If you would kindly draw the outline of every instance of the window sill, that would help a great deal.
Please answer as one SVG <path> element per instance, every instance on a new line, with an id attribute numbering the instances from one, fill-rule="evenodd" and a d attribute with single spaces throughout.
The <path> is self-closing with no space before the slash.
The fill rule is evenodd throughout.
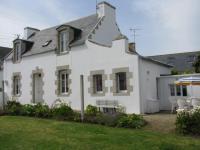
<path id="1" fill-rule="evenodd" d="M 120 90 L 116 93 L 127 93 L 127 90 Z"/>
<path id="2" fill-rule="evenodd" d="M 18 95 L 13 95 L 13 97 L 20 97 L 22 95 L 20 94 L 16 94 Z"/>
<path id="3" fill-rule="evenodd" d="M 58 52 L 58 54 L 56 55 L 60 56 L 65 55 L 69 53 L 68 49 L 67 51 L 62 52 Z"/>
<path id="4" fill-rule="evenodd" d="M 130 92 L 129 92 L 126 90 L 122 91 L 120 91 L 112 94 L 115 96 L 130 96 Z"/>
<path id="5" fill-rule="evenodd" d="M 70 95 L 69 91 L 68 93 L 61 93 L 57 96 L 62 97 L 66 97 Z"/>
<path id="6" fill-rule="evenodd" d="M 21 60 L 17 60 L 19 61 L 13 61 L 13 64 L 17 64 L 21 62 Z"/>
<path id="7" fill-rule="evenodd" d="M 91 95 L 95 97 L 96 95 L 96 97 L 105 96 L 105 94 L 102 90 L 102 92 L 96 92 Z"/>

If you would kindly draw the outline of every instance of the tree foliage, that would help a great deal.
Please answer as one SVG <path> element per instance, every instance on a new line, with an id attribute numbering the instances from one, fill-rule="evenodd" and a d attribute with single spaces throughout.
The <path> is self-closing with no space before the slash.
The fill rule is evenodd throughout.
<path id="1" fill-rule="evenodd" d="M 195 70 L 196 73 L 200 73 L 200 54 L 199 54 L 196 60 L 193 64 L 193 66 Z"/>

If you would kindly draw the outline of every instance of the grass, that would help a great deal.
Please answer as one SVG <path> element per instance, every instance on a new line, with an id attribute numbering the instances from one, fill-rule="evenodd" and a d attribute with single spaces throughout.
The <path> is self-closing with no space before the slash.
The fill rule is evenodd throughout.
<path id="1" fill-rule="evenodd" d="M 6 149 L 11 150 L 31 150 L 35 149 L 39 150 L 43 150 L 47 149 L 51 150 L 68 149 L 72 149 L 96 150 L 100 149 L 111 150 L 121 150 L 125 149 L 130 150 L 136 149 L 134 150 L 176 150 L 195 150 L 200 148 L 200 140 L 190 137 L 186 137 L 178 135 L 171 133 L 166 133 L 151 131 L 150 127 L 140 130 L 126 129 L 112 128 L 96 125 L 82 124 L 78 123 L 66 122 L 62 122 L 51 120 L 40 119 L 23 117 L 1 116 L 0 119 L 0 149 L 2 150 Z"/>

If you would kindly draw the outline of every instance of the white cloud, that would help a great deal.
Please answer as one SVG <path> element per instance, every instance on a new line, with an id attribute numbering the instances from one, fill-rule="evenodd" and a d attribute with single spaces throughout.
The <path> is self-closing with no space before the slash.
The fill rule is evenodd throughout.
<path id="1" fill-rule="evenodd" d="M 57 0 L 43 0 L 38 2 L 42 5 L 43 9 L 45 9 L 48 13 L 50 18 L 51 17 L 55 17 L 55 19 L 56 19 L 61 23 L 68 21 L 66 20 L 71 20 L 77 17 L 74 12 L 75 11 L 71 10 L 70 5 L 66 5 L 68 0 L 65 0 L 65 3 L 62 2 Z"/>
<path id="2" fill-rule="evenodd" d="M 67 21 L 70 20 L 76 16 L 74 15 L 73 15 L 71 10 L 65 6 L 63 7 L 67 9 L 63 9 L 62 3 L 60 1 L 54 0 L 37 0 L 32 2 L 28 5 L 31 7 L 30 10 L 26 6 L 22 6 L 18 7 L 14 5 L 10 5 L 9 2 L 11 1 L 8 1 L 8 3 L 0 5 L 0 46 L 12 47 L 12 41 L 16 38 L 16 34 L 20 34 L 22 36 L 20 36 L 22 39 L 23 35 L 23 29 L 28 26 L 33 27 L 40 29 L 43 29 L 52 26 L 52 19 L 54 23 L 55 24 L 59 24 Z M 46 14 L 38 13 L 34 12 L 40 10 L 41 10 L 47 13 Z M 33 3 L 37 5 L 33 10 L 31 6 Z M 23 1 L 14 1 L 17 3 L 21 2 L 20 3 L 20 5 Z M 25 7 L 27 8 L 22 8 Z"/>
<path id="3" fill-rule="evenodd" d="M 197 37 L 197 31 L 199 31 L 194 24 L 198 21 L 197 16 L 199 10 L 198 7 L 200 5 L 199 0 L 134 0 L 133 3 L 133 11 L 141 13 L 152 21 L 155 28 L 154 30 L 158 29 L 159 31 L 156 32 L 163 32 L 162 36 L 166 36 L 169 40 L 165 42 L 169 44 L 171 44 L 171 48 L 175 48 L 181 50 L 191 49 L 195 47 L 195 42 L 194 42 Z M 154 40 L 158 40 L 160 39 L 156 39 Z M 185 47 L 185 49 L 182 48 Z"/>

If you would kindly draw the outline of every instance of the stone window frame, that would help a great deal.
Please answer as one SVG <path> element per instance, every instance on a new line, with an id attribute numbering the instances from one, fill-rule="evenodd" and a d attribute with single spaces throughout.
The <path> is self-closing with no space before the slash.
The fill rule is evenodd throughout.
<path id="1" fill-rule="evenodd" d="M 20 97 L 22 94 L 22 88 L 21 90 L 22 86 L 22 82 L 21 84 L 22 77 L 21 72 L 14 72 L 11 79 L 12 83 L 11 88 L 12 86 L 12 91 L 11 95 L 14 97 Z M 20 83 L 19 86 L 19 94 L 15 95 L 14 90 L 14 77 L 15 77 L 18 76 L 19 78 Z"/>
<path id="2" fill-rule="evenodd" d="M 92 96 L 96 97 L 105 96 L 105 95 L 108 91 L 108 87 L 105 86 L 105 82 L 107 79 L 107 75 L 106 75 L 104 70 L 96 70 L 94 71 L 90 71 L 90 75 L 88 76 L 88 80 L 90 84 L 90 87 L 88 89 L 88 93 Z M 95 75 L 102 75 L 102 92 L 100 92 L 94 93 L 94 89 L 93 84 L 94 86 L 93 80 L 93 76 Z"/>
<path id="3" fill-rule="evenodd" d="M 55 73 L 56 79 L 55 84 L 56 88 L 55 93 L 58 97 L 67 97 L 71 95 L 72 91 L 71 87 L 70 89 L 72 81 L 70 77 L 71 73 L 71 68 L 70 70 L 69 65 L 64 65 L 66 66 L 57 66 L 56 69 Z M 64 94 L 63 95 L 60 91 L 60 71 L 63 71 L 66 70 L 68 75 L 68 93 Z"/>
<path id="4" fill-rule="evenodd" d="M 113 68 L 112 70 L 112 74 L 110 74 L 110 81 L 111 79 L 113 84 L 110 88 L 110 90 L 113 94 L 113 96 L 130 96 L 130 94 L 133 90 L 133 85 L 131 85 L 130 80 L 131 79 L 133 78 L 133 73 L 129 71 L 129 67 L 123 67 L 121 68 Z M 126 82 L 127 90 L 122 92 L 118 92 L 117 87 L 116 74 L 121 72 L 125 72 L 126 74 Z"/>
<path id="5" fill-rule="evenodd" d="M 45 102 L 44 99 L 44 74 L 43 69 L 39 69 L 39 67 L 35 67 L 37 68 L 34 70 L 33 69 L 30 78 L 31 76 L 31 84 L 30 82 L 31 90 L 30 92 L 31 96 L 31 102 L 34 103 L 34 98 L 32 97 L 34 97 L 33 93 L 34 95 L 33 88 L 34 74 L 41 74 L 42 84 L 42 97 L 41 101 L 42 103 Z"/>

